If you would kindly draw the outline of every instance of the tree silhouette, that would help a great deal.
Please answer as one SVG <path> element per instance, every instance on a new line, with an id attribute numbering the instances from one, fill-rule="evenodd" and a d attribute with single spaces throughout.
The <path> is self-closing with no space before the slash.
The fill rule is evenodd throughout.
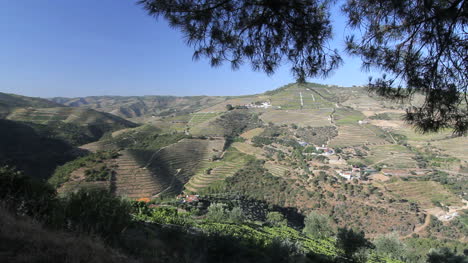
<path id="1" fill-rule="evenodd" d="M 425 95 L 424 103 L 407 108 L 406 120 L 422 132 L 437 131 L 450 126 L 458 136 L 468 132 L 468 100 L 467 96 L 468 80 L 468 5 L 465 0 L 417 0 L 413 1 L 395 0 L 348 0 L 340 6 L 348 18 L 349 26 L 361 34 L 346 37 L 347 52 L 362 58 L 364 68 L 376 67 L 386 72 L 382 77 L 369 81 L 369 90 L 386 98 L 400 101 L 409 100 L 416 94 Z M 271 74 L 284 62 L 290 62 L 292 74 L 302 83 L 309 77 L 326 76 L 340 65 L 342 60 L 337 50 L 333 50 L 327 45 L 332 36 L 332 25 L 330 21 L 330 6 L 340 2 L 325 0 L 158 0 L 139 0 L 140 4 L 153 16 L 162 16 L 169 21 L 170 25 L 182 31 L 188 44 L 195 49 L 193 58 L 208 57 L 212 66 L 218 66 L 224 61 L 230 62 L 233 69 L 237 69 L 244 61 L 249 61 L 253 69 Z"/>
<path id="2" fill-rule="evenodd" d="M 347 49 L 350 53 L 362 57 L 364 69 L 373 66 L 383 70 L 389 74 L 370 82 L 369 90 L 387 98 L 397 100 L 407 100 L 412 98 L 414 94 L 419 93 L 425 95 L 425 100 L 422 105 L 414 106 L 407 109 L 406 120 L 417 127 L 421 132 L 436 131 L 442 128 L 453 127 L 456 134 L 466 134 L 468 127 L 468 101 L 466 92 L 468 88 L 468 39 L 467 35 L 468 25 L 468 3 L 463 0 L 417 0 L 413 1 L 395 0 L 390 1 L 386 0 L 369 1 L 359 0 L 350 0 L 343 8 L 344 12 L 348 15 L 349 25 L 364 32 L 358 40 L 353 35 L 346 37 Z"/>

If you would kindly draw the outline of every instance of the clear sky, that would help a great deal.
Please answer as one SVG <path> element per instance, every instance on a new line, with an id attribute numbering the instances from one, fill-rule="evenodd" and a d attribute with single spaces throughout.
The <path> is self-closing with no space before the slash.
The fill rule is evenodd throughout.
<path id="1" fill-rule="evenodd" d="M 274 76 L 268 76 L 261 72 L 253 72 L 247 62 L 240 70 L 232 71 L 229 64 L 216 68 L 211 68 L 206 60 L 192 61 L 192 49 L 185 45 L 181 33 L 168 27 L 167 23 L 161 18 L 157 20 L 147 15 L 143 9 L 132 0 L 0 0 L 0 92 L 14 93 L 30 96 L 48 97 L 63 96 L 68 97 L 102 95 L 238 95 L 258 93 L 277 88 L 288 83 L 295 82 L 286 64 Z M 361 71 L 359 59 L 344 56 L 345 64 L 327 79 L 312 79 L 308 81 L 346 86 L 366 84 L 369 74 Z M 331 45 L 341 50 L 345 47 L 342 40 L 346 30 L 343 16 L 334 10 L 333 15 L 336 40 Z"/>

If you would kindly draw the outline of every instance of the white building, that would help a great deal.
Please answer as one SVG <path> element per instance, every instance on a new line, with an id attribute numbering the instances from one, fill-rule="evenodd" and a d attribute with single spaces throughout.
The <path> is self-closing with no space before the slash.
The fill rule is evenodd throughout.
<path id="1" fill-rule="evenodd" d="M 264 108 L 266 109 L 272 107 L 271 103 L 269 102 L 263 102 L 260 104 L 252 103 L 245 105 L 247 108 Z"/>

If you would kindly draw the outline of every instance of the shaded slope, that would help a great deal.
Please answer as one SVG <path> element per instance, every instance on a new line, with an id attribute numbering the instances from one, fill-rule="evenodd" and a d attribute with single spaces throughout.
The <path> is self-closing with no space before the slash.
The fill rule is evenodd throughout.
<path id="1" fill-rule="evenodd" d="M 45 179 L 50 176 L 56 167 L 76 157 L 76 152 L 72 146 L 61 140 L 50 138 L 40 134 L 28 125 L 21 123 L 0 119 L 0 163 L 15 166 L 20 170 L 22 170 L 29 176 Z"/>
<path id="2" fill-rule="evenodd" d="M 13 108 L 6 118 L 11 120 L 29 122 L 48 125 L 49 123 L 60 122 L 72 124 L 84 127 L 96 139 L 100 138 L 104 133 L 130 127 L 136 127 L 136 124 L 122 118 L 107 113 L 103 113 L 92 110 L 67 107 L 35 108 L 27 107 L 29 108 Z"/>

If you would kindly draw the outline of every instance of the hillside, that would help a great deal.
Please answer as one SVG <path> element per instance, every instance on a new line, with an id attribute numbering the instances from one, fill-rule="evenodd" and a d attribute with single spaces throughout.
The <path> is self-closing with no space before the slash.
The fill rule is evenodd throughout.
<path id="1" fill-rule="evenodd" d="M 1 123 L 0 130 L 0 163 L 14 166 L 29 175 L 43 179 L 49 178 L 56 167 L 85 153 L 81 150 L 76 149 L 77 146 L 99 140 L 105 133 L 136 126 L 136 124 L 116 116 L 91 110 L 68 107 L 44 99 L 28 97 L 10 94 L 0 93 L 0 119 Z"/>
<path id="2" fill-rule="evenodd" d="M 434 134 L 419 134 L 400 119 L 407 105 L 386 101 L 367 93 L 364 87 L 341 87 L 309 83 L 304 85 L 292 84 L 261 94 L 236 97 L 153 97 L 153 103 L 145 102 L 141 112 L 122 116 L 145 124 L 138 127 L 129 127 L 107 134 L 98 141 L 80 146 L 93 153 L 61 166 L 49 181 L 64 195 L 82 188 L 99 188 L 133 200 L 171 200 L 178 203 L 176 196 L 198 195 L 207 200 L 229 200 L 233 198 L 244 198 L 273 207 L 278 207 L 302 216 L 315 212 L 328 217 L 333 228 L 350 227 L 361 230 L 370 238 L 377 238 L 383 234 L 394 233 L 403 238 L 417 237 L 467 243 L 468 224 L 466 220 L 468 205 L 468 188 L 467 137 L 453 137 L 450 129 Z M 50 116 L 59 117 L 65 115 L 63 123 L 71 123 L 75 120 L 94 123 L 94 117 L 72 117 L 71 111 L 85 116 L 91 107 L 111 113 L 121 101 L 126 106 L 124 97 L 97 97 L 92 99 L 83 98 L 74 102 L 68 99 L 53 99 L 72 106 L 58 110 L 54 107 L 29 110 L 25 108 L 14 110 L 8 117 L 24 120 L 35 119 L 49 125 Z M 133 105 L 136 99 L 144 101 L 146 97 L 130 97 L 126 101 Z M 417 95 L 411 103 L 417 104 L 420 99 Z M 195 205 L 202 205 L 204 201 L 195 201 Z M 297 219 L 289 218 L 291 224 Z"/>
<path id="3" fill-rule="evenodd" d="M 44 134 L 39 133 L 34 129 L 28 125 L 22 123 L 0 119 L 0 165 L 9 165 L 25 172 L 25 174 L 42 179 L 46 179 L 51 176 L 56 166 L 61 165 L 76 158 L 81 153 L 69 144 L 64 141 L 52 138 Z"/>
<path id="4" fill-rule="evenodd" d="M 44 99 L 40 98 L 35 98 L 23 96 L 13 94 L 1 93 L 0 91 L 0 118 L 5 118 L 9 114 L 11 110 L 15 108 L 28 107 L 38 107 L 42 108 L 55 107 L 63 106 L 61 104 Z"/>

